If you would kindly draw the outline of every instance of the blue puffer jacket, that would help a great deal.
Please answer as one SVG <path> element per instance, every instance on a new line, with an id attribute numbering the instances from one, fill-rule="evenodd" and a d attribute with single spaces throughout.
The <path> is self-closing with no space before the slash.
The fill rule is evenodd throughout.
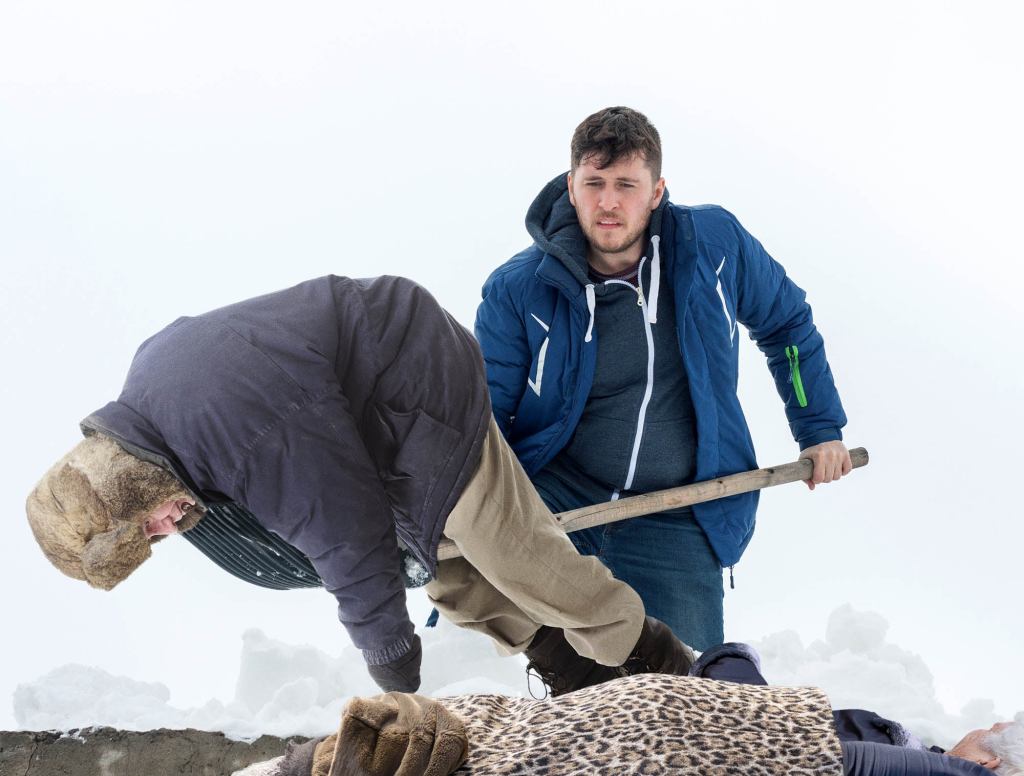
<path id="1" fill-rule="evenodd" d="M 846 420 L 825 355 L 824 347 L 803 292 L 731 214 L 717 206 L 687 207 L 669 204 L 667 192 L 650 222 L 648 255 L 652 260 L 651 298 L 657 299 L 656 285 L 663 282 L 672 288 L 680 353 L 688 375 L 697 428 L 696 480 L 705 480 L 757 467 L 753 445 L 737 395 L 738 359 L 737 323 L 743 324 L 767 358 L 794 437 L 802 449 L 821 442 L 840 439 Z M 485 283 L 475 329 L 485 358 L 495 419 L 530 476 L 538 472 L 569 442 L 581 415 L 593 381 L 599 332 L 593 327 L 594 287 L 586 278 L 586 241 L 568 197 L 565 173 L 547 184 L 529 210 L 526 225 L 536 243 L 498 268 Z M 694 506 L 694 512 L 724 567 L 737 562 L 753 534 L 758 493 L 754 492 Z M 650 305 L 648 321 L 657 326 L 657 305 Z"/>

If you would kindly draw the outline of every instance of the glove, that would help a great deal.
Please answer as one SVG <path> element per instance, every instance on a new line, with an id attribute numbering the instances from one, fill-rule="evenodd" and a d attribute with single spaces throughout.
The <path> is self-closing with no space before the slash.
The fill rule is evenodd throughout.
<path id="1" fill-rule="evenodd" d="M 422 657 L 421 641 L 418 635 L 414 633 L 411 647 L 407 653 L 391 662 L 379 665 L 368 665 L 368 671 L 371 677 L 383 692 L 416 692 L 420 685 L 420 669 Z"/>
<path id="2" fill-rule="evenodd" d="M 344 711 L 342 721 L 333 748 L 329 771 L 322 766 L 319 773 L 315 765 L 311 776 L 325 776 L 329 773 L 368 776 L 448 776 L 464 762 L 468 753 L 468 737 L 462 720 L 436 701 L 416 695 L 391 693 L 373 698 L 353 698 Z"/>

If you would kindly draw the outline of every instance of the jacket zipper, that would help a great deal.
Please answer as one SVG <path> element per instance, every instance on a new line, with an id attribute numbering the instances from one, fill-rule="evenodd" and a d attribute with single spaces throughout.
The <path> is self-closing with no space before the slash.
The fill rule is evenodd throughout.
<path id="1" fill-rule="evenodd" d="M 791 345 L 784 350 L 789 363 L 790 373 L 790 379 L 795 391 L 797 400 L 801 408 L 807 407 L 808 403 L 804 389 L 799 369 L 799 357 L 797 345 Z"/>
<path id="2" fill-rule="evenodd" d="M 634 480 L 640 446 L 642 440 L 646 413 L 649 402 L 653 392 L 654 341 L 650 323 L 647 317 L 647 308 L 642 289 L 642 271 L 647 259 L 643 257 L 639 263 L 637 275 L 637 283 L 638 305 L 641 309 L 645 328 L 645 337 L 648 351 L 647 380 L 645 392 L 637 418 L 637 424 L 626 481 L 621 489 L 616 489 L 612 495 L 611 500 L 617 500 L 621 490 L 629 490 Z M 625 281 L 615 280 L 610 280 L 605 283 L 621 283 L 627 285 L 632 285 Z"/>

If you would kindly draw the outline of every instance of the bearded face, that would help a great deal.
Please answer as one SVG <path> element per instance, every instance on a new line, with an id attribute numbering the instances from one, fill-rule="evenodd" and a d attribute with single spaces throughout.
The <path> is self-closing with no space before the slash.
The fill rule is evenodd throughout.
<path id="1" fill-rule="evenodd" d="M 642 243 L 653 210 L 659 206 L 664 190 L 664 179 L 655 180 L 644 159 L 635 155 L 598 168 L 592 158 L 584 158 L 579 165 L 569 176 L 569 195 L 590 249 L 588 258 L 595 269 L 604 272 L 614 272 L 629 266 L 640 258 Z"/>

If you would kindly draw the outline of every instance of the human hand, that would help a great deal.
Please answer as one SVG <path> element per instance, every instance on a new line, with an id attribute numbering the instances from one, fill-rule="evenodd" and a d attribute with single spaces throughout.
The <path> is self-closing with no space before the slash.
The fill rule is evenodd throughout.
<path id="1" fill-rule="evenodd" d="M 805 481 L 809 489 L 813 490 L 817 484 L 827 483 L 837 480 L 851 471 L 853 467 L 849 452 L 844 444 L 839 440 L 825 442 L 809 447 L 801 452 L 799 459 L 810 459 L 813 464 L 813 473 L 811 479 Z"/>
<path id="2" fill-rule="evenodd" d="M 389 663 L 378 665 L 367 665 L 368 671 L 371 677 L 384 693 L 393 691 L 414 693 L 418 690 L 420 683 L 420 669 L 422 657 L 422 648 L 419 636 L 414 633 L 412 646 L 406 654 Z"/>

